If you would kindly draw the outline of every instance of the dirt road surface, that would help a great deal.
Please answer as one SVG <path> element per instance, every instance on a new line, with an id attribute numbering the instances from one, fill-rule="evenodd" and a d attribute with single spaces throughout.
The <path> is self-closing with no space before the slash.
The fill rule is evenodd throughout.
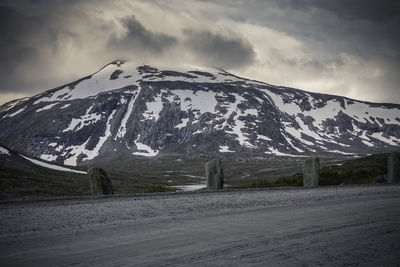
<path id="1" fill-rule="evenodd" d="M 232 266 L 400 266 L 400 186 L 377 186 L 349 186 L 306 189 L 253 190 L 210 193 L 168 194 L 147 196 L 69 199 L 48 201 L 0 203 L 0 266 Z"/>

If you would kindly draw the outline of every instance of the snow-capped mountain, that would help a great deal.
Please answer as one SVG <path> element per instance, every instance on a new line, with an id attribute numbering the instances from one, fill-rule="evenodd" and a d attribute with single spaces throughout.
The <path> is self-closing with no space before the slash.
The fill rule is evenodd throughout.
<path id="1" fill-rule="evenodd" d="M 124 155 L 149 157 L 166 155 L 170 153 L 246 153 L 268 155 L 305 155 L 319 153 L 335 153 L 344 155 L 365 154 L 395 149 L 400 146 L 400 105 L 367 103 L 343 97 L 313 93 L 291 88 L 281 87 L 238 77 L 222 70 L 201 70 L 185 71 L 161 70 L 146 65 L 137 67 L 133 62 L 116 61 L 107 65 L 92 75 L 32 97 L 9 102 L 0 107 L 0 141 L 13 149 L 35 157 L 68 165 L 76 165 L 94 160 L 103 159 Z"/>

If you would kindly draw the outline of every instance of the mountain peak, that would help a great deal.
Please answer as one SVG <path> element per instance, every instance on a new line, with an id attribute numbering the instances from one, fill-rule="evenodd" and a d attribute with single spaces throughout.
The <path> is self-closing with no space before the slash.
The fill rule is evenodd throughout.
<path id="1" fill-rule="evenodd" d="M 171 69 L 161 70 L 155 67 L 148 65 L 138 65 L 130 61 L 126 61 L 116 60 L 106 65 L 98 71 L 93 74 L 74 82 L 49 91 L 46 95 L 51 94 L 51 97 L 42 97 L 43 93 L 32 98 L 36 99 L 35 104 L 42 102 L 64 101 L 68 100 L 80 99 L 94 96 L 100 93 L 107 92 L 129 86 L 137 86 L 141 82 L 159 82 L 178 81 L 194 83 L 222 83 L 243 82 L 247 80 L 231 74 L 223 70 L 213 70 L 214 72 L 205 71 L 204 67 L 193 70 L 183 71 L 176 69 Z"/>

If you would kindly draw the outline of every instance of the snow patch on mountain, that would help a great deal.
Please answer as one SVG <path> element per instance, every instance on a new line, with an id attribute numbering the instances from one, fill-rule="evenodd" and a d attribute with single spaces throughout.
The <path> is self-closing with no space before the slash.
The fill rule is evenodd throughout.
<path id="1" fill-rule="evenodd" d="M 40 166 L 50 169 L 61 171 L 78 173 L 83 174 L 87 174 L 87 172 L 75 170 L 64 167 L 59 166 L 47 163 L 34 159 L 28 157 L 20 154 L 20 156 L 33 163 Z"/>
<path id="2" fill-rule="evenodd" d="M 121 138 L 125 136 L 127 129 L 127 122 L 132 112 L 134 104 L 136 101 L 140 93 L 140 86 L 139 88 L 136 92 L 132 92 L 132 95 L 128 105 L 127 110 L 122 120 L 116 136 L 115 137 L 115 141 L 117 138 Z"/>
<path id="3" fill-rule="evenodd" d="M 329 152 L 337 154 L 347 155 L 352 156 L 357 155 L 354 153 L 349 153 L 338 150 L 328 150 Z"/>
<path id="4" fill-rule="evenodd" d="M 113 110 L 109 116 L 106 123 L 106 128 L 103 136 L 100 136 L 97 144 L 92 150 L 86 149 L 86 147 L 91 137 L 90 137 L 81 145 L 73 145 L 68 147 L 63 151 L 67 151 L 63 154 L 66 155 L 66 159 L 64 161 L 64 165 L 68 165 L 75 166 L 77 165 L 78 156 L 82 155 L 82 161 L 91 160 L 98 156 L 101 148 L 107 140 L 111 135 L 111 121 L 113 118 L 116 111 L 117 110 Z"/>
<path id="5" fill-rule="evenodd" d="M 89 139 L 87 139 L 83 144 L 79 145 L 72 145 L 66 148 L 65 147 L 65 152 L 60 155 L 67 159 L 64 160 L 64 165 L 75 166 L 76 166 L 78 161 L 78 157 L 83 154 L 86 154 L 86 146 L 89 141 Z"/>
<path id="6" fill-rule="evenodd" d="M 397 109 L 398 112 L 396 112 L 392 109 L 381 107 L 372 106 L 366 103 L 351 101 L 345 101 L 346 105 L 345 108 L 340 107 L 340 111 L 344 112 L 355 120 L 362 123 L 368 122 L 373 123 L 379 118 L 383 119 L 384 118 L 386 119 L 385 123 L 388 124 L 400 125 L 400 109 Z"/>
<path id="7" fill-rule="evenodd" d="M 215 97 L 215 93 L 211 91 L 204 91 L 200 90 L 195 92 L 191 90 L 174 90 L 170 92 L 174 95 L 167 98 L 171 101 L 174 101 L 174 96 L 178 96 L 180 105 L 182 111 L 186 111 L 186 112 L 190 110 L 194 111 L 198 114 L 203 114 L 207 112 L 213 113 L 217 104 Z"/>
<path id="8" fill-rule="evenodd" d="M 288 154 L 286 153 L 281 152 L 278 150 L 272 147 L 268 150 L 270 151 L 267 151 L 263 152 L 266 154 L 278 156 L 297 157 L 299 157 L 299 155 Z"/>
<path id="9" fill-rule="evenodd" d="M 238 104 L 239 105 L 247 100 L 238 94 L 231 94 L 235 97 L 235 102 L 231 102 L 225 103 L 220 107 L 226 109 L 226 113 L 220 116 L 225 120 L 222 124 L 218 126 L 218 129 L 225 129 L 226 133 L 235 135 L 237 140 L 241 146 L 244 146 L 250 148 L 254 148 L 254 145 L 249 142 L 249 134 L 241 130 L 247 128 L 244 120 L 238 118 L 249 115 L 253 115 L 258 114 L 257 110 L 253 109 L 247 109 L 243 110 L 238 108 Z M 233 124 L 229 124 L 228 122 L 232 115 Z"/>
<path id="10" fill-rule="evenodd" d="M 273 140 L 272 139 L 266 136 L 262 135 L 259 134 L 257 137 L 257 138 L 262 140 L 269 141 L 269 142 Z"/>
<path id="11" fill-rule="evenodd" d="M 25 112 L 26 107 L 24 107 L 20 109 L 15 112 L 12 113 L 4 116 L 3 118 L 5 118 L 10 117 L 10 118 L 15 116 L 23 112 L 24 110 Z"/>
<path id="12" fill-rule="evenodd" d="M 224 153 L 225 153 L 236 152 L 234 151 L 229 150 L 229 146 L 225 145 L 220 145 L 219 148 L 219 152 Z"/>
<path id="13" fill-rule="evenodd" d="M 59 103 L 54 103 L 50 104 L 36 110 L 36 112 L 40 112 L 42 111 L 51 109 L 52 107 L 57 105 Z"/>
<path id="14" fill-rule="evenodd" d="M 219 117 L 223 119 L 223 123 L 217 126 L 218 129 L 223 129 L 227 126 L 228 122 L 228 120 L 234 113 L 237 114 L 239 110 L 238 107 L 239 104 L 245 100 L 243 97 L 238 94 L 234 93 L 230 95 L 233 95 L 235 99 L 235 102 L 231 103 L 233 102 L 224 101 L 223 103 L 220 103 L 220 107 L 227 111 L 223 114 L 218 114 Z M 219 94 L 220 97 L 224 97 L 226 98 L 229 97 L 225 94 Z"/>
<path id="15" fill-rule="evenodd" d="M 10 156 L 10 154 L 9 150 L 8 150 L 5 148 L 0 146 L 0 154 L 4 154 Z"/>
<path id="16" fill-rule="evenodd" d="M 231 130 L 226 130 L 227 133 L 229 133 L 233 134 L 237 136 L 236 140 L 238 141 L 240 145 L 245 147 L 252 148 L 255 146 L 249 142 L 249 140 L 248 133 L 242 132 L 242 129 L 245 128 L 245 122 L 241 120 L 238 119 L 238 115 L 237 114 L 234 118 L 234 125 L 231 125 Z"/>
<path id="17" fill-rule="evenodd" d="M 42 159 L 48 161 L 55 161 L 57 159 L 58 155 L 43 154 L 39 157 Z"/>
<path id="18" fill-rule="evenodd" d="M 133 151 L 133 155 L 138 155 L 148 157 L 153 157 L 158 155 L 160 151 L 151 149 L 151 147 L 138 141 L 140 138 L 140 134 L 136 140 L 135 139 L 135 144 L 136 146 L 138 151 L 134 152 Z"/>
<path id="19" fill-rule="evenodd" d="M 176 128 L 180 129 L 186 127 L 189 120 L 189 118 L 182 118 L 181 122 L 182 120 L 182 122 L 175 126 L 173 127 Z"/>
<path id="20" fill-rule="evenodd" d="M 60 109 L 64 109 L 70 106 L 72 104 L 67 104 L 63 105 Z"/>
<path id="21" fill-rule="evenodd" d="M 98 95 L 100 93 L 110 91 L 128 86 L 129 85 L 138 85 L 137 82 L 141 77 L 134 68 L 134 72 L 131 72 L 129 78 L 117 79 L 110 79 L 111 75 L 118 69 L 118 66 L 114 64 L 109 64 L 89 78 L 81 80 L 77 85 L 68 86 L 68 85 L 62 88 L 55 92 L 50 96 L 41 98 L 35 101 L 34 104 L 37 104 L 41 102 L 66 101 L 66 100 L 70 101 L 76 99 L 81 99 L 89 97 Z M 128 67 L 133 64 L 127 63 Z"/>
<path id="22" fill-rule="evenodd" d="M 383 136 L 383 134 L 381 133 L 374 133 L 370 135 L 372 137 L 386 143 L 390 145 L 394 145 L 395 146 L 400 145 L 400 139 L 392 136 L 388 137 Z"/>
<path id="23" fill-rule="evenodd" d="M 160 113 L 163 107 L 161 94 L 157 96 L 156 96 L 154 100 L 154 101 L 146 103 L 147 110 L 143 113 L 143 117 L 147 120 L 152 120 L 153 118 L 156 122 L 157 121 L 159 117 L 159 113 Z"/>
<path id="24" fill-rule="evenodd" d="M 102 114 L 94 113 L 90 113 L 91 109 L 92 111 L 93 106 L 92 106 L 90 107 L 89 107 L 84 115 L 79 118 L 72 118 L 72 119 L 68 127 L 63 130 L 63 132 L 74 131 L 78 131 L 84 127 L 90 124 L 92 124 L 100 120 L 102 116 L 100 115 Z"/>

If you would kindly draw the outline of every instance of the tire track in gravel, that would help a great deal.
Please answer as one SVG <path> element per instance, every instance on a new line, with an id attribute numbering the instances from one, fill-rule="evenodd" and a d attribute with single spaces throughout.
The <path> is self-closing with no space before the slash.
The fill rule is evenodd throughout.
<path id="1" fill-rule="evenodd" d="M 354 223 L 354 224 L 338 226 L 314 231 L 305 231 L 300 233 L 290 234 L 282 237 L 272 238 L 270 239 L 266 238 L 259 240 L 251 242 L 244 241 L 238 242 L 234 242 L 230 245 L 215 249 L 202 251 L 198 253 L 191 255 L 188 259 L 180 260 L 179 259 L 171 261 L 161 266 L 175 266 L 185 264 L 195 264 L 204 263 L 229 254 L 239 254 L 244 252 L 262 247 L 269 246 L 267 245 L 290 240 L 291 241 L 306 237 L 324 234 L 326 233 L 339 231 L 347 228 L 351 228 L 376 224 L 378 223 L 370 221 L 371 222 L 359 223 Z M 248 262 L 258 262 L 254 259 Z"/>

